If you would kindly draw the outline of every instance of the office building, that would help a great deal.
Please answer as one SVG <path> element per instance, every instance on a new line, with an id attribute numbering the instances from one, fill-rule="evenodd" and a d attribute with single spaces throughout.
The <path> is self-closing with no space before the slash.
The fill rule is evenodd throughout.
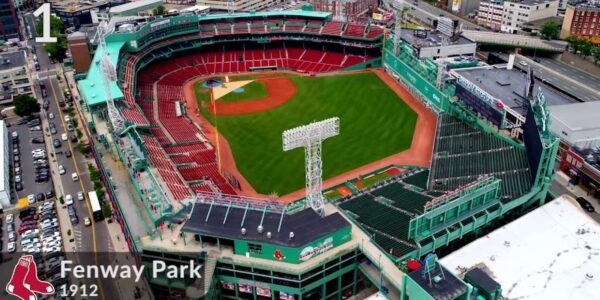
<path id="1" fill-rule="evenodd" d="M 501 29 L 502 32 L 516 33 L 524 28 L 522 24 L 554 16 L 557 14 L 558 4 L 558 0 L 551 1 L 547 0 L 543 1 L 537 0 L 525 0 L 521 1 L 504 1 L 504 12 L 502 20 Z"/>

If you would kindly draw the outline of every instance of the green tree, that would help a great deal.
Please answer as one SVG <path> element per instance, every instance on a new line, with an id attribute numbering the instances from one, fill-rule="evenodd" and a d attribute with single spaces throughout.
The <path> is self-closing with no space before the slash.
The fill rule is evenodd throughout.
<path id="1" fill-rule="evenodd" d="M 53 58 L 58 61 L 62 61 L 66 57 L 67 47 L 67 41 L 65 33 L 67 26 L 62 20 L 54 16 L 51 16 L 50 23 L 50 28 L 51 36 L 57 38 L 57 43 L 45 43 L 44 46 L 45 51 Z M 36 24 L 36 31 L 38 35 L 41 35 L 43 31 L 43 26 L 41 21 Z"/>
<path id="2" fill-rule="evenodd" d="M 78 151 L 82 154 L 86 155 L 90 153 L 91 151 L 90 147 L 89 146 L 84 144 L 78 143 L 76 147 Z"/>
<path id="3" fill-rule="evenodd" d="M 30 95 L 25 94 L 21 94 L 14 97 L 15 113 L 20 116 L 28 116 L 34 113 L 40 112 L 41 107 L 37 100 Z"/>
<path id="4" fill-rule="evenodd" d="M 544 23 L 540 29 L 540 33 L 544 38 L 549 40 L 552 39 L 557 39 L 559 35 L 560 30 L 559 26 L 556 22 L 552 21 L 547 21 L 549 22 Z"/>
<path id="5" fill-rule="evenodd" d="M 593 43 L 588 39 L 581 39 L 583 40 L 581 44 L 581 54 L 585 56 L 589 56 L 592 55 L 592 51 L 594 47 L 593 48 Z"/>
<path id="6" fill-rule="evenodd" d="M 596 47 L 592 49 L 592 55 L 596 64 L 600 61 L 600 47 Z"/>
<path id="7" fill-rule="evenodd" d="M 158 5 L 155 10 L 155 14 L 158 15 L 164 15 L 165 11 L 165 7 L 162 5 Z"/>
<path id="8" fill-rule="evenodd" d="M 112 210 L 110 206 L 107 202 L 104 202 L 103 204 L 102 211 L 105 219 L 106 218 L 110 218 L 112 215 Z"/>

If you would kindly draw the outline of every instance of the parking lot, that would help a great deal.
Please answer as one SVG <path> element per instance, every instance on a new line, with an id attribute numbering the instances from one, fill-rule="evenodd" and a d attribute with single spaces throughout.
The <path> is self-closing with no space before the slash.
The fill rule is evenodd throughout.
<path id="1" fill-rule="evenodd" d="M 29 194 L 37 195 L 41 193 L 45 193 L 53 190 L 52 176 L 48 176 L 48 180 L 44 182 L 36 182 L 36 175 L 34 161 L 32 155 L 32 151 L 39 149 L 46 149 L 44 142 L 44 134 L 50 135 L 50 132 L 44 132 L 42 127 L 40 130 L 32 130 L 37 128 L 36 126 L 30 127 L 26 124 L 18 125 L 17 124 L 21 118 L 16 117 L 5 120 L 12 125 L 8 128 L 10 133 L 17 132 L 19 144 L 12 143 L 13 147 L 10 151 L 14 151 L 18 144 L 19 158 L 17 163 L 15 160 L 16 155 L 12 155 L 11 160 L 12 161 L 11 172 L 13 175 L 13 181 L 16 179 L 15 167 L 20 165 L 20 171 L 22 190 L 14 189 L 15 192 L 13 200 L 15 204 L 20 199 L 26 199 Z M 48 164 L 56 160 L 51 150 L 47 155 Z M 31 141 L 38 141 L 41 143 L 34 143 Z M 14 181 L 12 186 L 15 187 Z"/>

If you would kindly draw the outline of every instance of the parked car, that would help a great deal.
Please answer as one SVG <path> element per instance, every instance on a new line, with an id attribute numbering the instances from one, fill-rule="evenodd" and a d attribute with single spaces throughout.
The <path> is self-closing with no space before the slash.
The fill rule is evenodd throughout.
<path id="1" fill-rule="evenodd" d="M 588 212 L 595 212 L 595 210 L 591 203 L 584 198 L 582 197 L 577 197 L 576 200 L 581 207 Z"/>
<path id="2" fill-rule="evenodd" d="M 32 138 L 31 141 L 33 144 L 43 144 L 44 142 L 43 138 L 39 138 L 35 137 L 37 138 Z"/>
<path id="3" fill-rule="evenodd" d="M 72 135 L 71 138 L 71 142 L 74 143 L 78 142 L 78 138 L 74 135 Z"/>
<path id="4" fill-rule="evenodd" d="M 67 205 L 73 205 L 73 199 L 71 195 L 72 194 L 67 194 L 65 197 L 66 206 Z"/>
<path id="5" fill-rule="evenodd" d="M 65 153 L 65 157 L 69 158 L 73 155 L 72 154 L 70 150 L 67 150 L 63 153 Z"/>
<path id="6" fill-rule="evenodd" d="M 66 171 L 63 165 L 59 165 L 59 174 L 62 175 L 66 173 Z"/>
<path id="7" fill-rule="evenodd" d="M 68 135 L 67 133 L 63 133 L 61 136 L 62 141 L 67 141 L 68 139 Z"/>
<path id="8" fill-rule="evenodd" d="M 55 148 L 60 148 L 62 145 L 61 141 L 58 139 L 54 139 L 53 144 Z"/>
<path id="9" fill-rule="evenodd" d="M 23 186 L 22 183 L 15 183 L 15 190 L 17 191 L 21 191 L 23 190 Z"/>

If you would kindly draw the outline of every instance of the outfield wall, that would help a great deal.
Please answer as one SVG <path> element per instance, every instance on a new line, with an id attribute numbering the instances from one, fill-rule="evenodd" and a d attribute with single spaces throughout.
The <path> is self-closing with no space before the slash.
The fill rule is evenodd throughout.
<path id="1" fill-rule="evenodd" d="M 448 107 L 450 97 L 439 90 L 432 84 L 415 70 L 403 61 L 393 54 L 391 50 L 386 47 L 383 52 L 383 62 L 387 72 L 391 74 L 395 79 L 400 81 L 405 86 L 422 101 L 426 100 L 425 105 L 428 107 L 434 106 L 438 111 L 446 111 Z"/>

